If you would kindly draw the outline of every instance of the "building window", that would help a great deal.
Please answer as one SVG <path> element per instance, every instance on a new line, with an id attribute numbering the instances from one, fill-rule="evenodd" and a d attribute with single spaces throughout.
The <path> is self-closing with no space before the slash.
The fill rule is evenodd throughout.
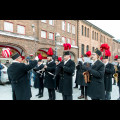
<path id="1" fill-rule="evenodd" d="M 62 43 L 66 43 L 66 38 L 64 37 L 62 37 Z"/>
<path id="2" fill-rule="evenodd" d="M 89 37 L 89 27 L 87 30 L 87 37 Z"/>
<path id="3" fill-rule="evenodd" d="M 64 21 L 62 21 L 62 30 L 66 31 L 65 27 L 66 29 L 66 22 Z"/>
<path id="4" fill-rule="evenodd" d="M 103 37 L 102 34 L 100 40 L 102 44 L 103 42 Z"/>
<path id="5" fill-rule="evenodd" d="M 98 40 L 98 32 L 97 34 L 97 42 Z"/>
<path id="6" fill-rule="evenodd" d="M 82 37 L 84 34 L 84 26 L 82 24 Z"/>
<path id="7" fill-rule="evenodd" d="M 5 20 L 4 25 L 4 30 L 6 31 L 13 32 L 13 23 L 9 22 L 6 22 Z"/>
<path id="8" fill-rule="evenodd" d="M 54 25 L 54 20 L 49 20 L 49 24 L 52 25 Z"/>
<path id="9" fill-rule="evenodd" d="M 86 26 L 85 28 L 85 37 L 86 35 Z"/>
<path id="10" fill-rule="evenodd" d="M 71 32 L 71 24 L 69 22 L 67 25 L 67 32 Z"/>
<path id="11" fill-rule="evenodd" d="M 47 38 L 47 32 L 45 31 L 41 31 L 41 37 L 43 38 Z"/>
<path id="12" fill-rule="evenodd" d="M 50 40 L 54 40 L 54 33 L 49 33 L 49 38 Z"/>
<path id="13" fill-rule="evenodd" d="M 83 56 L 84 54 L 84 44 L 82 44 L 81 47 L 81 52 Z"/>
<path id="14" fill-rule="evenodd" d="M 75 40 L 72 40 L 72 45 L 75 46 Z"/>
<path id="15" fill-rule="evenodd" d="M 94 39 L 94 31 L 92 31 L 92 39 Z"/>
<path id="16" fill-rule="evenodd" d="M 75 27 L 76 26 L 72 25 L 72 33 L 75 34 Z"/>
<path id="17" fill-rule="evenodd" d="M 95 41 L 96 39 L 96 31 L 95 33 Z"/>
<path id="18" fill-rule="evenodd" d="M 87 45 L 86 48 L 86 52 L 90 51 L 89 50 L 89 45 Z"/>
<path id="19" fill-rule="evenodd" d="M 21 25 L 17 25 L 17 33 L 20 34 L 25 34 L 25 27 Z"/>
<path id="20" fill-rule="evenodd" d="M 93 48 L 92 46 L 92 52 L 96 51 L 95 50 L 94 46 Z"/>
<path id="21" fill-rule="evenodd" d="M 41 20 L 41 22 L 46 23 L 46 20 Z"/>
<path id="22" fill-rule="evenodd" d="M 68 38 L 67 41 L 67 43 L 71 44 L 71 39 Z"/>

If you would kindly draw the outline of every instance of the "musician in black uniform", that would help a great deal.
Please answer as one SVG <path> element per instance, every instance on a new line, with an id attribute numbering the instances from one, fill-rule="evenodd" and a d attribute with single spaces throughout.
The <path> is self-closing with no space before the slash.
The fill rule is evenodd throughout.
<path id="1" fill-rule="evenodd" d="M 35 95 L 39 97 L 37 98 L 39 98 L 43 97 L 44 87 L 43 83 L 44 73 L 44 69 L 43 71 L 44 66 L 42 62 L 42 57 L 40 53 L 39 56 L 38 66 L 33 69 L 35 71 L 36 75 L 36 77 L 34 83 L 34 87 L 39 89 L 39 91 L 37 95 Z"/>
<path id="2" fill-rule="evenodd" d="M 61 78 L 60 74 L 61 68 L 60 68 L 62 60 L 62 57 L 58 57 L 55 59 L 56 67 L 55 75 L 56 87 L 55 88 L 57 92 L 59 92 L 59 88 L 60 76 Z"/>
<path id="3" fill-rule="evenodd" d="M 55 72 L 56 66 L 55 62 L 52 58 L 53 53 L 51 48 L 49 49 L 47 54 L 48 54 L 47 58 L 47 62 L 45 66 L 44 67 L 45 71 L 45 75 L 44 88 L 45 86 L 48 90 L 49 98 L 48 100 L 55 100 L 56 99 L 55 92 Z"/>
<path id="4" fill-rule="evenodd" d="M 63 100 L 73 100 L 73 96 L 72 95 L 73 91 L 72 86 L 72 79 L 75 69 L 75 65 L 74 60 L 73 62 L 70 58 L 70 52 L 69 51 L 65 51 L 63 57 L 64 55 L 64 61 L 63 61 L 61 66 L 60 66 L 62 70 L 61 78 L 60 83 L 60 89 L 59 87 L 61 94 L 62 92 Z"/>
<path id="5" fill-rule="evenodd" d="M 22 59 L 20 55 L 18 53 L 12 56 L 13 61 L 11 65 L 9 66 L 7 71 L 8 73 L 8 77 L 10 82 L 12 86 L 12 90 L 13 100 L 30 100 L 31 96 L 32 97 L 30 85 L 29 80 L 29 76 L 28 71 L 34 68 L 37 64 L 38 63 L 37 60 L 31 61 L 32 62 L 28 65 L 27 65 L 23 63 L 22 64 Z"/>
<path id="6" fill-rule="evenodd" d="M 110 57 L 106 55 L 104 56 L 103 57 L 103 62 L 105 65 L 105 71 L 104 78 L 105 92 L 105 100 L 110 100 L 111 99 L 112 85 L 112 77 L 114 73 L 114 65 L 113 65 L 110 63 L 109 62 L 108 58 Z"/>
<path id="7" fill-rule="evenodd" d="M 93 54 L 92 52 L 92 57 L 93 63 L 91 67 L 87 67 L 84 65 L 83 64 L 83 69 L 86 69 L 84 70 L 89 71 L 90 75 L 90 82 L 88 84 L 87 89 L 87 93 L 89 97 L 91 97 L 92 100 L 102 100 L 100 99 L 104 100 L 105 98 L 105 92 L 104 83 L 104 79 L 105 67 L 103 63 L 99 60 L 101 54 L 101 50 L 100 52 L 97 48 Z"/>
<path id="8" fill-rule="evenodd" d="M 120 100 L 120 56 L 118 56 L 118 61 L 117 59 L 118 65 L 117 66 L 118 72 L 117 70 L 118 76 L 118 81 L 119 93 L 119 98 L 116 100 Z"/>

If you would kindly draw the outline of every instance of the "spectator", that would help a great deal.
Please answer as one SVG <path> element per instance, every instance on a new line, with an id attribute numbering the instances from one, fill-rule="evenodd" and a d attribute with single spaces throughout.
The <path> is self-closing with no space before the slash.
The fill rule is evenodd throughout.
<path id="1" fill-rule="evenodd" d="M 3 67 L 2 68 L 1 62 L 0 60 L 0 81 L 1 79 L 1 71 Z"/>
<path id="2" fill-rule="evenodd" d="M 10 65 L 10 64 L 9 60 L 6 60 L 5 66 L 8 68 Z"/>

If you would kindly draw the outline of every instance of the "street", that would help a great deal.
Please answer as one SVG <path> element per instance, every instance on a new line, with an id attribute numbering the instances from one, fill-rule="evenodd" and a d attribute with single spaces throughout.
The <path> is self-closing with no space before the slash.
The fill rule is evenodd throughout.
<path id="1" fill-rule="evenodd" d="M 7 85 L 2 86 L 4 85 L 0 85 L 0 100 L 12 100 L 12 92 L 11 85 L 5 84 Z M 32 95 L 31 101 L 32 100 L 47 100 L 48 98 L 48 92 L 46 88 L 44 90 L 44 96 L 41 98 L 36 97 L 36 96 L 38 93 L 38 89 L 36 89 L 33 87 L 31 87 Z M 111 95 L 112 99 L 110 100 L 117 100 L 117 99 L 119 96 L 119 90 L 117 85 L 113 85 L 112 88 L 113 89 Z M 81 94 L 81 90 L 77 89 L 75 89 L 73 88 L 73 100 L 79 100 L 77 99 Z M 57 92 L 56 93 L 56 100 L 62 100 L 62 94 Z M 74 82 L 75 80 L 75 76 L 73 79 L 73 87 L 75 86 Z M 34 84 L 32 80 L 32 86 Z M 89 98 L 88 96 L 88 100 L 92 100 Z M 83 100 L 85 99 L 80 99 Z"/>

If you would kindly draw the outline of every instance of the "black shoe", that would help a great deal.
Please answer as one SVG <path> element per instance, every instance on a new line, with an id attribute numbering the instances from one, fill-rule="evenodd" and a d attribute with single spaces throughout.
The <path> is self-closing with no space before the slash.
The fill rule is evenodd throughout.
<path id="1" fill-rule="evenodd" d="M 39 95 L 38 98 L 44 97 L 43 96 L 43 95 Z"/>
<path id="2" fill-rule="evenodd" d="M 81 90 L 81 88 L 78 89 Z"/>
<path id="3" fill-rule="evenodd" d="M 76 85 L 74 88 L 78 88 Z"/>
<path id="4" fill-rule="evenodd" d="M 35 95 L 37 96 L 41 95 L 39 94 Z"/>

